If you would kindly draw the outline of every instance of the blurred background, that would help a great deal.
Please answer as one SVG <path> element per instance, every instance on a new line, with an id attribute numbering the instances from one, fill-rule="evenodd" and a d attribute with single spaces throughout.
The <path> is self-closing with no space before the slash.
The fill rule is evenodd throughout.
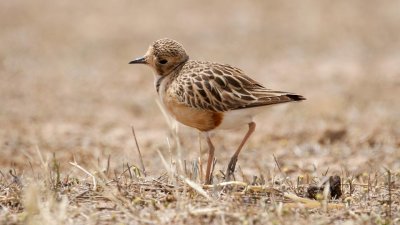
<path id="1" fill-rule="evenodd" d="M 175 160 L 194 161 L 199 155 L 198 131 L 181 126 L 179 135 L 182 143 L 182 153 L 177 155 L 174 147 L 169 149 L 168 140 L 175 146 L 170 129 L 156 102 L 152 71 L 148 67 L 128 65 L 129 61 L 144 54 L 149 44 L 160 38 L 169 37 L 182 43 L 192 59 L 221 62 L 237 66 L 269 88 L 302 94 L 307 98 L 305 102 L 272 107 L 258 117 L 257 130 L 238 161 L 244 173 L 250 174 L 256 170 L 267 171 L 273 169 L 275 163 L 272 154 L 276 155 L 286 171 L 296 173 L 325 170 L 358 172 L 367 169 L 379 169 L 385 166 L 394 169 L 400 169 L 400 100 L 400 2 L 363 0 L 349 1 L 308 0 L 300 2 L 286 1 L 195 1 L 172 0 L 168 2 L 119 0 L 101 1 L 14 1 L 0 1 L 0 169 L 14 167 L 24 171 L 39 164 L 37 149 L 46 157 L 56 156 L 64 167 L 75 157 L 78 162 L 87 166 L 99 165 L 103 167 L 110 154 L 112 167 L 118 168 L 125 162 L 139 164 L 130 125 L 134 125 L 147 169 L 155 176 L 163 170 L 156 150 Z M 245 133 L 246 127 L 242 129 L 215 133 L 214 140 L 216 147 L 217 169 L 223 169 Z M 202 153 L 206 153 L 204 141 Z"/>

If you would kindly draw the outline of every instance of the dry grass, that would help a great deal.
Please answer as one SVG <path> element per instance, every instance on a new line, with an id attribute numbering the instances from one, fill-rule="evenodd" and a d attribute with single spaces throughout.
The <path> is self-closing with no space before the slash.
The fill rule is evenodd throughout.
<path id="1" fill-rule="evenodd" d="M 400 223 L 400 100 L 400 29 L 399 3 L 395 1 L 306 1 L 296 5 L 293 1 L 236 2 L 228 1 L 190 2 L 177 0 L 166 3 L 147 1 L 86 1 L 78 4 L 67 1 L 15 1 L 0 2 L 0 172 L 0 223 L 5 224 L 146 224 L 340 224 L 393 224 Z M 223 183 L 223 170 L 246 128 L 233 131 L 217 132 L 213 138 L 217 151 L 213 186 L 200 186 L 207 151 L 205 142 L 199 142 L 198 132 L 181 126 L 177 135 L 173 124 L 166 120 L 157 106 L 152 76 L 148 68 L 136 67 L 126 64 L 132 59 L 143 54 L 150 42 L 161 37 L 170 37 L 183 42 L 192 58 L 223 62 L 238 66 L 269 87 L 303 94 L 308 100 L 299 104 L 272 107 L 257 118 L 257 130 L 239 159 L 235 182 Z M 308 186 L 322 183 L 331 175 L 341 176 L 343 197 L 332 201 L 325 190 L 316 201 L 306 198 Z M 136 137 L 146 171 L 144 175 L 131 126 L 135 127 Z"/>

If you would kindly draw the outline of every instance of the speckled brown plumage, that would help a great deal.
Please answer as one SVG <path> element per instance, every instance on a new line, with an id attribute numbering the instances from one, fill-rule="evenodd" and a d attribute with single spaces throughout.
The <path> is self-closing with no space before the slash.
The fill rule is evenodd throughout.
<path id="1" fill-rule="evenodd" d="M 175 95 L 178 100 L 188 106 L 200 109 L 218 112 L 222 112 L 247 108 L 288 102 L 292 101 L 305 100 L 302 96 L 296 94 L 268 89 L 256 81 L 245 75 L 243 71 L 230 65 L 207 62 L 189 60 L 180 68 L 179 68 L 170 75 L 173 77 L 167 91 L 171 96 Z"/>
<path id="2" fill-rule="evenodd" d="M 185 50 L 181 44 L 173 40 L 165 38 L 155 41 L 149 48 L 145 56 L 130 62 L 132 64 L 147 64 L 154 70 L 156 77 L 155 84 L 157 92 L 166 111 L 179 122 L 207 133 L 207 142 L 209 146 L 209 154 L 205 183 L 212 183 L 211 166 L 214 156 L 214 147 L 207 132 L 219 128 L 229 128 L 245 124 L 249 124 L 249 129 L 235 153 L 232 157 L 227 168 L 226 179 L 229 180 L 234 171 L 238 156 L 243 146 L 255 129 L 254 116 L 262 106 L 305 100 L 304 96 L 288 92 L 271 90 L 249 77 L 241 70 L 226 64 L 190 60 Z"/>

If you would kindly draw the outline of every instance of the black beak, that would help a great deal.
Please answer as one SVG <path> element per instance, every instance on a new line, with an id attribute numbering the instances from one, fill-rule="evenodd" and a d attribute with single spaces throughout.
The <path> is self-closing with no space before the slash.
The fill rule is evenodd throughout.
<path id="1" fill-rule="evenodd" d="M 140 57 L 142 58 L 138 58 L 128 63 L 131 64 L 147 64 L 146 59 L 145 57 Z"/>

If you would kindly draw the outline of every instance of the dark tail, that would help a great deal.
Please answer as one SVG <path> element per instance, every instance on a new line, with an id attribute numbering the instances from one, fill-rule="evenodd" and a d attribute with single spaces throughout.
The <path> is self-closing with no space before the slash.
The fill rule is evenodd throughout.
<path id="1" fill-rule="evenodd" d="M 288 97 L 293 101 L 299 101 L 306 100 L 306 98 L 300 95 L 294 94 L 289 94 L 285 95 Z"/>
<path id="2" fill-rule="evenodd" d="M 260 98 L 259 101 L 254 103 L 236 108 L 237 109 L 249 108 L 262 106 L 269 105 L 284 103 L 296 101 L 299 101 L 306 100 L 306 98 L 300 95 L 296 94 L 288 93 L 289 94 L 285 94 L 278 96 L 269 96 L 264 98 Z"/>

